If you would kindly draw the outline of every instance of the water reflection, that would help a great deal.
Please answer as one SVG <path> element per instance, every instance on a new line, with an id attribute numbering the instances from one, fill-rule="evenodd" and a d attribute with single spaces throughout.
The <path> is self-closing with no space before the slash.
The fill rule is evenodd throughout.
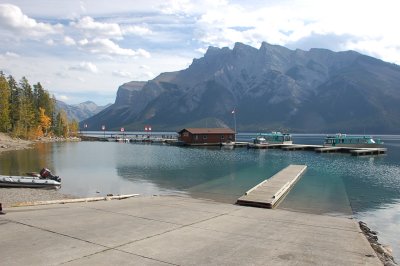
<path id="1" fill-rule="evenodd" d="M 53 169 L 51 157 L 53 146 L 45 144 L 37 144 L 34 149 L 29 149 L 17 151 L 13 151 L 3 152 L 0 156 L 0 174 L 5 175 L 23 175 L 27 172 L 39 172 L 42 168 L 47 167 L 45 168 Z"/>
<path id="2" fill-rule="evenodd" d="M 232 203 L 247 190 L 290 164 L 306 164 L 309 168 L 279 207 L 300 211 L 346 215 L 354 213 L 372 225 L 373 229 L 380 231 L 380 226 L 374 227 L 374 224 L 385 225 L 384 232 L 388 243 L 399 244 L 387 235 L 398 235 L 399 231 L 400 218 L 398 214 L 400 203 L 400 136 L 390 136 L 383 139 L 389 149 L 387 155 L 381 156 L 354 157 L 347 154 L 320 154 L 306 151 L 259 150 L 239 148 L 233 150 L 214 148 L 210 149 L 198 148 L 186 148 L 162 145 L 151 145 L 103 142 L 93 142 L 38 144 L 35 149 L 7 152 L 0 153 L 0 174 L 17 175 L 47 167 L 62 178 L 61 192 L 78 196 L 93 196 L 97 195 L 138 193 L 143 195 L 184 193 L 194 197 L 199 197 Z M 320 144 L 325 136 L 293 136 L 296 143 Z M 398 255 L 400 249 L 394 247 Z"/>

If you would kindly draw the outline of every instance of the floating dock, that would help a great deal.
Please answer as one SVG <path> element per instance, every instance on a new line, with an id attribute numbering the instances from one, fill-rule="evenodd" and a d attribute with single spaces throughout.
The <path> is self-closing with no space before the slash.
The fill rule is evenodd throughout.
<path id="1" fill-rule="evenodd" d="M 285 168 L 270 178 L 265 180 L 248 191 L 241 197 L 237 200 L 236 204 L 256 207 L 269 208 L 273 208 L 282 198 L 294 185 L 298 180 L 307 168 L 307 165 L 290 165 Z"/>
<path id="2" fill-rule="evenodd" d="M 269 144 L 262 147 L 265 149 L 277 149 L 279 148 L 286 151 L 294 151 L 298 150 L 303 151 L 314 151 L 318 153 L 348 153 L 354 156 L 377 155 L 382 155 L 387 153 L 387 148 L 371 148 L 351 147 L 329 146 L 318 145 L 288 144 Z"/>
<path id="3" fill-rule="evenodd" d="M 282 150 L 315 150 L 317 148 L 322 147 L 319 145 L 309 145 L 293 144 L 288 144 L 284 146 L 282 146 Z"/>
<path id="4" fill-rule="evenodd" d="M 356 156 L 382 155 L 387 153 L 387 148 L 371 148 L 351 147 L 329 146 L 318 145 L 298 144 L 290 144 L 270 143 L 259 147 L 251 147 L 257 149 L 281 149 L 287 151 L 294 151 L 298 150 L 303 151 L 314 151 L 318 153 L 347 153 Z M 145 136 L 145 135 L 136 134 L 131 136 L 126 135 L 126 142 L 153 143 L 166 143 L 171 145 L 186 146 L 204 147 L 211 146 L 222 146 L 221 143 L 209 143 L 187 144 L 179 141 L 172 136 L 164 135 Z M 90 136 L 80 135 L 81 141 L 110 141 L 110 138 L 108 138 L 97 136 Z M 249 142 L 235 142 L 234 147 L 239 148 L 248 147 Z M 120 139 L 116 139 L 112 141 L 117 141 Z"/>
<path id="5" fill-rule="evenodd" d="M 362 148 L 358 149 L 354 149 L 350 150 L 351 155 L 355 156 L 372 155 L 377 155 L 386 154 L 387 150 L 386 148 Z"/>

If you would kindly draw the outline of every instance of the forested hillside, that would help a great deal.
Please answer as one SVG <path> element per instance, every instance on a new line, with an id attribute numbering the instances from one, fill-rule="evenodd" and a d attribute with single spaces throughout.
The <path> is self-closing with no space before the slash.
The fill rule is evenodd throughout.
<path id="1" fill-rule="evenodd" d="M 63 136 L 61 137 L 75 136 L 78 131 L 78 121 L 68 121 L 66 114 L 63 110 L 56 111 L 55 105 L 56 99 L 50 95 L 48 91 L 44 89 L 40 83 L 34 84 L 32 87 L 24 76 L 18 83 L 12 76 L 5 77 L 4 73 L 0 71 L 0 132 L 5 132 L 10 134 L 15 137 L 34 139 L 44 136 Z"/>

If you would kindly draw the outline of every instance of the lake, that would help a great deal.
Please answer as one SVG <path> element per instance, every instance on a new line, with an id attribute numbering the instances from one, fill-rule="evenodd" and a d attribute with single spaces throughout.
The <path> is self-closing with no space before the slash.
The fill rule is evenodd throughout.
<path id="1" fill-rule="evenodd" d="M 242 148 L 233 149 L 180 147 L 165 145 L 106 142 L 81 142 L 37 144 L 33 149 L 0 153 L 0 174 L 20 175 L 26 172 L 37 171 L 44 167 L 51 169 L 53 173 L 62 177 L 61 193 L 85 197 L 136 193 L 146 195 L 176 194 L 225 202 L 233 203 L 250 188 L 291 164 L 305 164 L 309 168 L 278 208 L 321 214 L 353 216 L 357 219 L 365 221 L 372 230 L 377 230 L 380 243 L 392 245 L 398 262 L 400 255 L 400 162 L 400 136 L 380 136 L 388 150 L 387 155 L 357 157 L 346 154 L 321 154 L 310 151 L 257 150 Z M 325 135 L 293 135 L 294 142 L 304 144 L 322 144 Z M 248 137 L 249 133 L 241 136 Z"/>

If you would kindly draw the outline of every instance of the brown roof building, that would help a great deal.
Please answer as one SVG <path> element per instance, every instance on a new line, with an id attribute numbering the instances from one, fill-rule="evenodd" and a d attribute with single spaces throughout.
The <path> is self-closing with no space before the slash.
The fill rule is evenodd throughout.
<path id="1" fill-rule="evenodd" d="M 189 145 L 212 145 L 219 144 L 225 142 L 231 141 L 235 141 L 235 133 L 232 129 L 228 128 L 185 128 L 178 132 L 179 136 L 178 135 L 178 140 L 183 142 Z"/>

